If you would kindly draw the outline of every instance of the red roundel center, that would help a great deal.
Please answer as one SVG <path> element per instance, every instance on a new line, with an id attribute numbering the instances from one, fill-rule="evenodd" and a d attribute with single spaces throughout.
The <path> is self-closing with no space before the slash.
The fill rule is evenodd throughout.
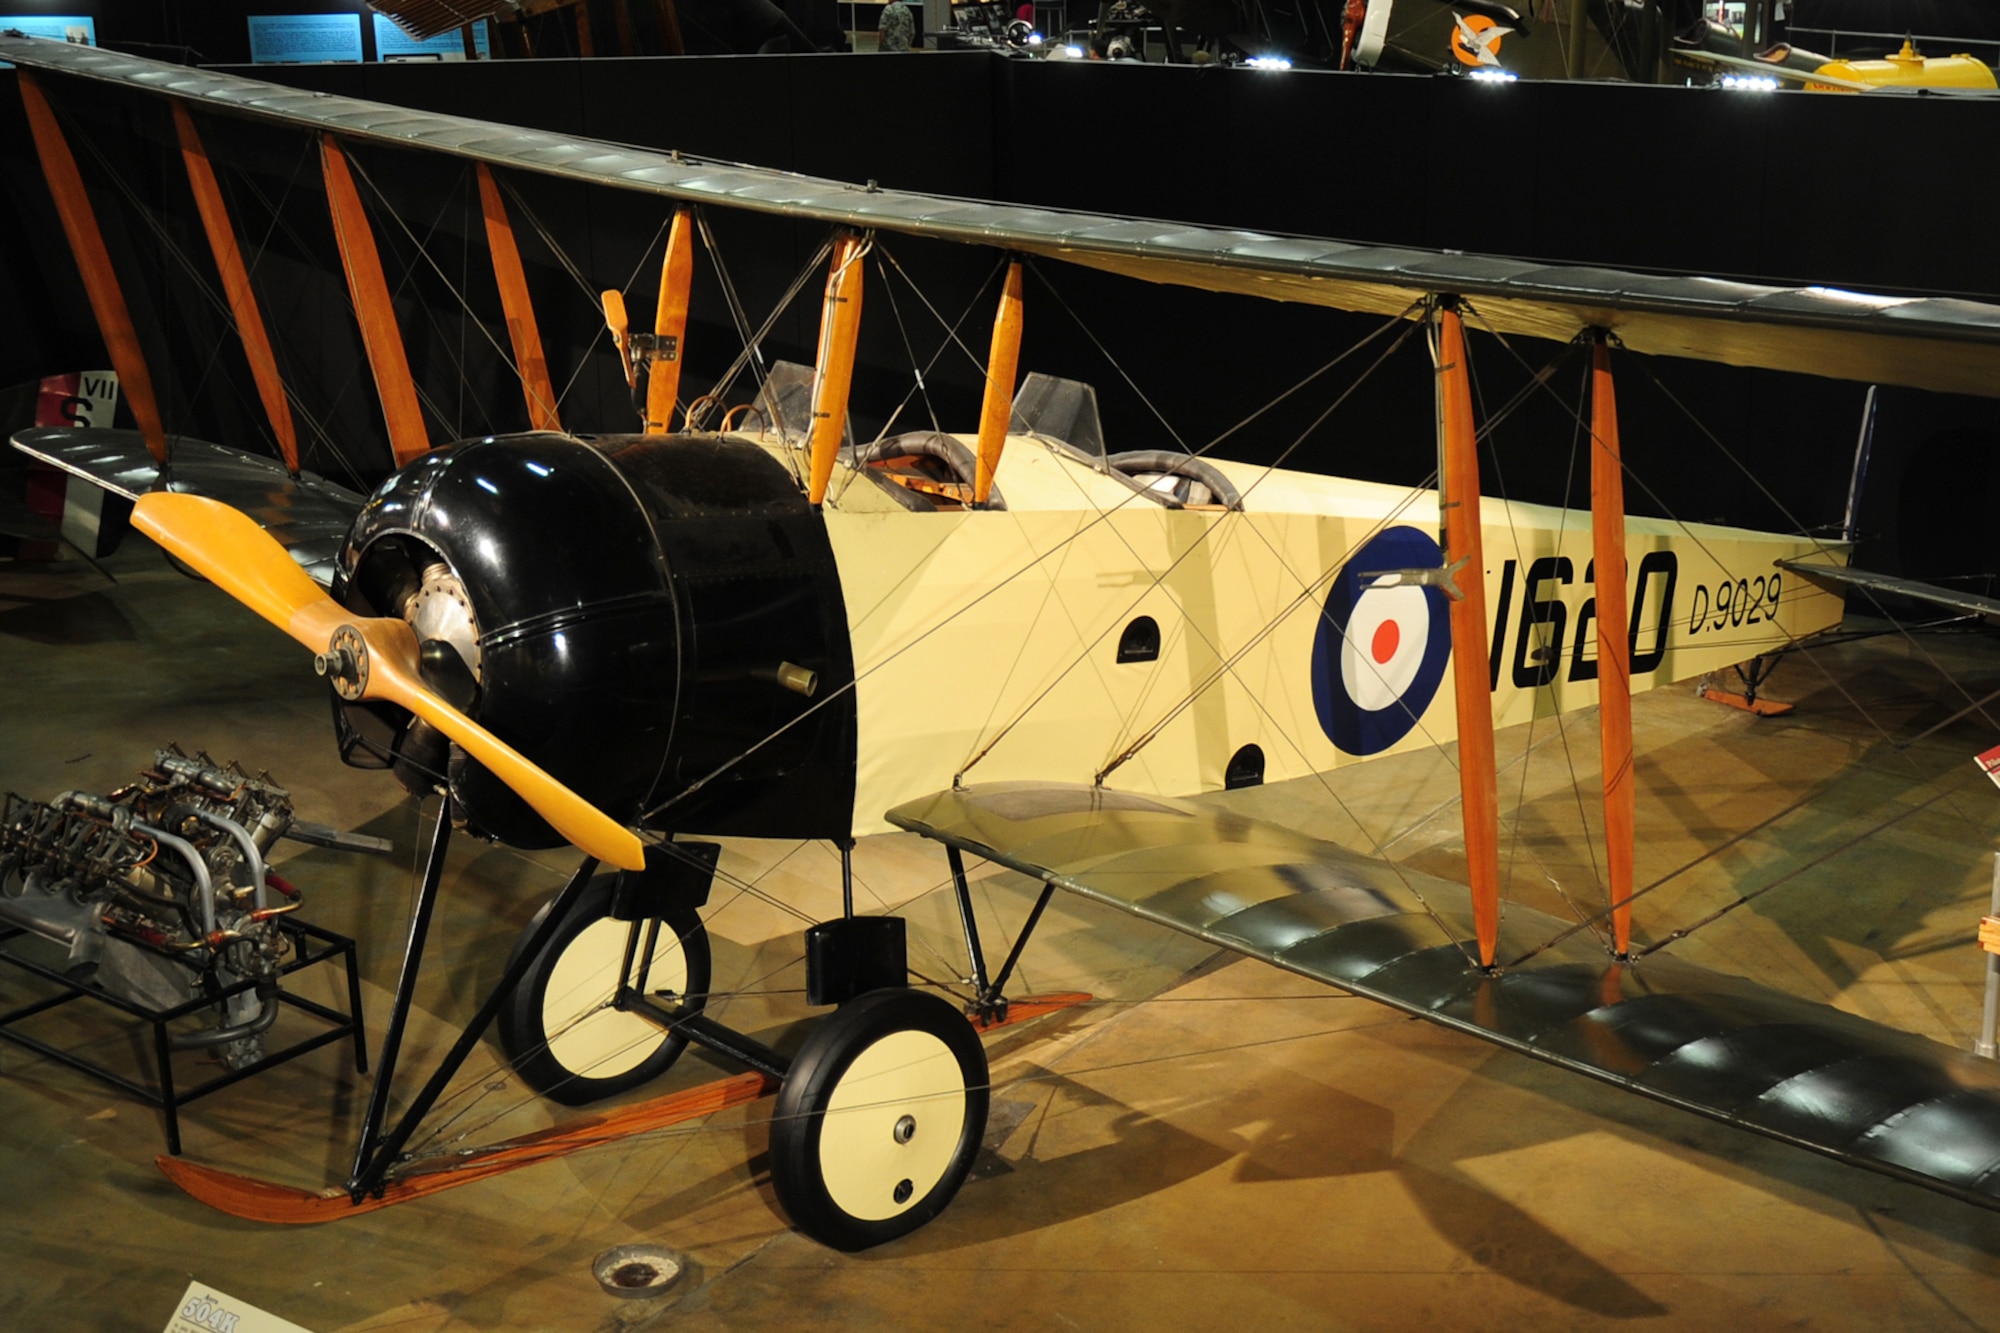
<path id="1" fill-rule="evenodd" d="M 1370 645 L 1371 655 L 1378 664 L 1387 664 L 1395 654 L 1400 640 L 1400 630 L 1393 618 L 1383 621 L 1376 629 Z"/>

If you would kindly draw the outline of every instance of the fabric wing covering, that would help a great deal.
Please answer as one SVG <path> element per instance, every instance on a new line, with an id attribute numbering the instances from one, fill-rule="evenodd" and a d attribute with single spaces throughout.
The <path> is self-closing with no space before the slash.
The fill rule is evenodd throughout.
<path id="1" fill-rule="evenodd" d="M 1142 918 L 1645 1096 L 1990 1207 L 2000 1207 L 2000 1071 L 1941 1044 L 1659 953 L 1633 965 L 1617 962 L 1585 931 L 1511 969 L 1484 976 L 1471 963 L 1472 920 L 1466 888 L 1376 861 L 1305 835 L 1201 806 L 1078 786 L 995 784 L 939 793 L 888 812 L 896 825 Z M 1571 923 L 1513 905 L 1503 921 L 1500 956 L 1503 962 L 1561 934 Z"/>

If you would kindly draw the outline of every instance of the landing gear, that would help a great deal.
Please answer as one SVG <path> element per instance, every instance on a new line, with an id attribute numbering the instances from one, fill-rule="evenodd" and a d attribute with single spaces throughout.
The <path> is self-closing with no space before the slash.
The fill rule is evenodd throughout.
<path id="1" fill-rule="evenodd" d="M 565 1105 L 583 1105 L 641 1085 L 664 1073 L 686 1046 L 686 1034 L 636 1010 L 635 997 L 659 996 L 688 1016 L 702 1010 L 711 981 L 711 957 L 705 929 L 692 905 L 664 905 L 656 915 L 629 922 L 614 918 L 616 875 L 598 875 L 588 884 L 499 1011 L 498 1028 L 502 1046 L 522 1078 L 540 1094 Z M 517 960 L 550 909 L 546 906 L 527 927 L 513 954 Z"/>
<path id="2" fill-rule="evenodd" d="M 909 1234 L 942 1212 L 965 1180 L 984 1134 L 989 1102 L 987 1061 L 977 1032 L 951 1004 L 931 994 L 900 988 L 874 991 L 852 1000 L 819 1024 L 793 1061 L 779 1092 L 771 1136 L 771 1180 L 783 1209 L 800 1230 L 836 1250 L 857 1251 Z"/>

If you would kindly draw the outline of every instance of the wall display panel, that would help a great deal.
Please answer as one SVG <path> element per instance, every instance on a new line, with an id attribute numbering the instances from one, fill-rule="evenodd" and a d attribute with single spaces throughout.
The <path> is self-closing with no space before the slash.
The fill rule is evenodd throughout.
<path id="1" fill-rule="evenodd" d="M 84 45 L 97 46 L 94 18 L 86 15 L 5 15 L 0 21 L 0 26 L 16 29 L 31 37 L 64 41 Z M 15 68 L 10 62 L 0 62 L 0 69 Z"/>
<path id="2" fill-rule="evenodd" d="M 66 41 L 75 44 L 97 46 L 94 17 L 86 15 L 22 15 L 6 14 L 0 26 L 17 30 L 31 37 Z"/>
<path id="3" fill-rule="evenodd" d="M 376 59 L 383 62 L 457 62 L 467 59 L 461 30 L 455 29 L 426 40 L 419 41 L 403 31 L 388 17 L 379 13 L 371 15 Z M 472 23 L 474 59 L 485 60 L 492 58 L 488 24 L 484 19 Z"/>
<path id="4" fill-rule="evenodd" d="M 253 64 L 317 63 L 360 63 L 364 58 L 359 14 L 251 15 L 247 20 Z"/>

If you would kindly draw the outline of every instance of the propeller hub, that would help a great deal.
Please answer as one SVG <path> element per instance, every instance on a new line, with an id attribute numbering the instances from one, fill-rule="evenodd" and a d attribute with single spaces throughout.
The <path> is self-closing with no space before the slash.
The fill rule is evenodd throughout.
<path id="1" fill-rule="evenodd" d="M 367 645 L 361 633 L 352 625 L 342 625 L 334 631 L 326 651 L 315 656 L 314 667 L 316 673 L 328 679 L 342 699 L 355 703 L 363 698 L 368 680 L 369 658 Z"/>

